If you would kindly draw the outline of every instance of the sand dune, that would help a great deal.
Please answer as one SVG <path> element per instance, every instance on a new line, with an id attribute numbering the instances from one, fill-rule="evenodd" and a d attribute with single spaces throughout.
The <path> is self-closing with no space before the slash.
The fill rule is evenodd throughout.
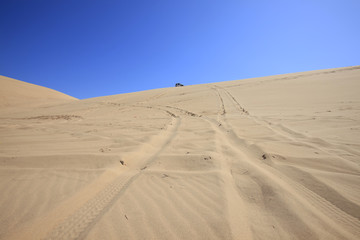
<path id="1" fill-rule="evenodd" d="M 25 107 L 52 104 L 56 102 L 63 102 L 71 100 L 76 100 L 76 98 L 70 96 L 54 90 L 44 87 L 28 83 L 3 76 L 0 75 L 0 86 L 1 84 L 0 93 L 0 107 L 2 111 L 6 108 L 17 106 L 21 106 Z"/>
<path id="2" fill-rule="evenodd" d="M 360 67 L 349 67 L 209 84 L 162 89 L 74 101 L 69 97 L 55 92 L 38 92 L 31 97 L 38 102 L 44 97 L 67 100 L 42 107 L 7 106 L 0 119 L 0 239 L 358 239 L 360 235 Z M 23 84 L 16 86 L 6 79 L 14 94 L 1 92 L 1 99 L 13 99 L 23 103 L 29 97 Z M 24 89 L 24 93 L 16 95 L 18 87 Z"/>

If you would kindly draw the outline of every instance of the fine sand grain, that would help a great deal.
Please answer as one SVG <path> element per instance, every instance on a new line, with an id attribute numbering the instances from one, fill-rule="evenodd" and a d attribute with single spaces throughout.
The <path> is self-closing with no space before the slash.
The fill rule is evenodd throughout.
<path id="1" fill-rule="evenodd" d="M 209 84 L 170 88 L 80 100 L 52 90 L 5 77 L 0 78 L 0 239 L 273 239 L 360 239 L 360 67 L 348 67 Z"/>

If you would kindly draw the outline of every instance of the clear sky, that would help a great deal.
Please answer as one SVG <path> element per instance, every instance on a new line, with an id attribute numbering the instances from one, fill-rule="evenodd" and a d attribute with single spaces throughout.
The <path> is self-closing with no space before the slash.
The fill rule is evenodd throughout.
<path id="1" fill-rule="evenodd" d="M 303 71 L 360 65 L 360 0 L 217 0 L 117 0 L 0 0 L 0 75 L 6 76 L 55 89 L 80 99 L 173 86 L 178 82 L 188 85 L 248 78 Z"/>

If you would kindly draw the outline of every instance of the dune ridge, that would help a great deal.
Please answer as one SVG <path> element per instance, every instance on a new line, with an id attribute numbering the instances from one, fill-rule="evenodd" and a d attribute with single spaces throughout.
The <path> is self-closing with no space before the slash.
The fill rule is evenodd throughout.
<path id="1" fill-rule="evenodd" d="M 73 100 L 77 100 L 75 98 L 60 92 L 44 87 L 14 79 L 0 75 L 0 86 L 1 84 L 0 93 L 0 105 L 1 109 L 22 105 L 23 106 L 37 106 L 57 102 Z"/>
<path id="2" fill-rule="evenodd" d="M 1 194 L 0 239 L 357 239 L 360 234 L 360 141 L 359 137 L 360 109 L 360 66 L 350 67 L 190 86 L 161 89 L 75 101 L 29 110 L 19 105 L 0 118 L 0 190 Z"/>

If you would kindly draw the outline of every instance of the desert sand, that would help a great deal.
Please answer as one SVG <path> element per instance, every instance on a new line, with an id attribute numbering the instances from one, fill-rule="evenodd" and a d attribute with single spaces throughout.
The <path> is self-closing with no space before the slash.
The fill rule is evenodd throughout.
<path id="1" fill-rule="evenodd" d="M 190 86 L 159 89 L 133 93 L 79 100 L 56 91 L 5 77 L 0 77 L 0 239 L 303 239 L 360 239 L 360 66 L 357 66 Z"/>

